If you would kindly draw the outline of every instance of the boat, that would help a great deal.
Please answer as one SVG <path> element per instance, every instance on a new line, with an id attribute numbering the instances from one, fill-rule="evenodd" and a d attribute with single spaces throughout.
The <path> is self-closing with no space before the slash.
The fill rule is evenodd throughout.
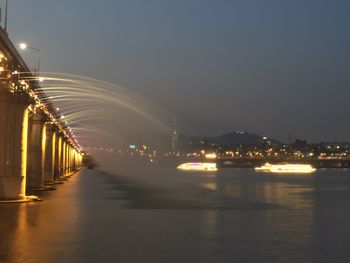
<path id="1" fill-rule="evenodd" d="M 176 168 L 182 170 L 195 171 L 217 171 L 216 163 L 183 163 Z"/>
<path id="2" fill-rule="evenodd" d="M 273 164 L 267 163 L 260 167 L 255 167 L 255 171 L 267 172 L 278 173 L 311 173 L 316 171 L 316 169 L 310 165 L 308 164 Z"/>

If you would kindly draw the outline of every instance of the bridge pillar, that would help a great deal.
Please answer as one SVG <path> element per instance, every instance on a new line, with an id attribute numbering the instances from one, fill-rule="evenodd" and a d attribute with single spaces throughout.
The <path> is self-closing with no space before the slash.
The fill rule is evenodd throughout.
<path id="1" fill-rule="evenodd" d="M 64 141 L 62 134 L 57 134 L 56 141 L 56 147 L 55 166 L 55 180 L 59 180 L 62 179 L 63 175 L 63 149 Z"/>
<path id="2" fill-rule="evenodd" d="M 48 123 L 47 125 L 46 123 L 46 145 L 44 171 L 44 183 L 52 183 L 54 180 L 55 165 L 56 149 L 56 135 L 55 128 L 52 124 Z"/>
<path id="3" fill-rule="evenodd" d="M 66 151 L 67 145 L 65 139 L 63 140 L 62 149 L 62 160 L 61 164 L 62 168 L 62 176 L 66 176 L 66 154 L 67 156 Z"/>
<path id="4" fill-rule="evenodd" d="M 46 128 L 45 123 L 46 119 L 45 115 L 41 112 L 34 113 L 29 113 L 28 140 L 28 161 L 27 175 L 27 188 L 32 188 L 39 189 L 44 187 L 44 174 L 46 139 Z"/>
<path id="5" fill-rule="evenodd" d="M 76 149 L 74 152 L 74 166 L 76 172 L 79 168 L 78 165 L 78 154 Z"/>
<path id="6" fill-rule="evenodd" d="M 66 154 L 66 172 L 65 170 L 66 175 L 69 175 L 70 173 L 70 145 L 71 144 L 67 143 Z"/>
<path id="7" fill-rule="evenodd" d="M 69 173 L 72 173 L 74 171 L 73 168 L 72 164 L 73 152 L 72 153 L 73 148 L 70 144 L 69 151 Z"/>
<path id="8" fill-rule="evenodd" d="M 72 155 L 73 153 L 72 162 L 72 168 L 74 172 L 77 171 L 76 162 L 76 150 L 74 149 L 72 149 Z"/>
<path id="9" fill-rule="evenodd" d="M 28 122 L 28 99 L 25 95 L 18 93 L 10 93 L 8 87 L 8 82 L 1 82 L 0 85 L 0 200 L 17 199 L 22 199 L 25 197 L 26 177 L 27 136 Z"/>
<path id="10" fill-rule="evenodd" d="M 54 180 L 59 180 L 62 175 L 61 172 L 61 160 L 62 142 L 62 137 L 58 132 L 56 135 L 55 147 L 55 151 L 54 168 Z"/>
<path id="11" fill-rule="evenodd" d="M 79 152 L 77 155 L 77 164 L 76 164 L 79 170 L 82 166 L 82 161 L 83 157 Z"/>
<path id="12" fill-rule="evenodd" d="M 75 153 L 75 149 L 72 147 L 71 146 L 70 152 L 71 156 L 70 161 L 70 168 L 71 172 L 75 172 L 75 170 L 76 172 L 74 163 Z"/>

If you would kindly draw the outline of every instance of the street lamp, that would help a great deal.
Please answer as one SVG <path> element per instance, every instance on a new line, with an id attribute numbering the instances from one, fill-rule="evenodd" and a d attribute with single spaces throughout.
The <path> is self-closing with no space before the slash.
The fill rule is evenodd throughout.
<path id="1" fill-rule="evenodd" d="M 27 48 L 27 44 L 25 43 L 20 43 L 19 47 L 23 50 L 25 50 Z"/>
<path id="2" fill-rule="evenodd" d="M 4 31 L 7 32 L 7 22 L 8 18 L 7 20 L 8 14 L 8 0 L 5 0 L 5 20 L 4 27 Z"/>
<path id="3" fill-rule="evenodd" d="M 20 46 L 19 44 L 20 49 L 24 50 L 29 49 L 36 51 L 37 55 L 37 76 L 39 81 L 40 81 L 39 77 L 40 67 L 40 49 L 29 46 L 25 43 L 20 43 Z"/>

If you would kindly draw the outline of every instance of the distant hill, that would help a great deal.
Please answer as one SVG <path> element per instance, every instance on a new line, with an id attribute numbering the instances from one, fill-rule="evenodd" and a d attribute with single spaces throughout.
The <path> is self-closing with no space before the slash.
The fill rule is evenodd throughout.
<path id="1" fill-rule="evenodd" d="M 228 145 L 241 145 L 254 144 L 252 145 L 260 144 L 265 142 L 269 142 L 271 144 L 281 144 L 276 140 L 252 133 L 241 131 L 234 131 L 232 132 L 215 137 L 203 137 L 183 135 L 179 135 L 179 144 L 180 148 L 186 148 L 189 146 L 193 146 L 195 147 L 199 145 L 213 146 L 215 145 L 219 146 Z"/>
<path id="2" fill-rule="evenodd" d="M 252 133 L 250 133 L 242 131 L 235 131 L 216 137 L 208 138 L 208 141 L 213 144 L 220 145 L 229 145 L 250 144 L 259 144 L 264 142 L 265 141 L 269 141 L 274 144 L 279 144 L 279 142 L 273 139 L 265 137 Z"/>
<path id="3" fill-rule="evenodd" d="M 209 137 L 199 136 L 194 136 L 183 134 L 179 134 L 177 143 L 178 149 L 183 150 L 199 149 L 204 147 L 221 146 L 246 145 L 258 145 L 263 143 L 274 144 L 282 144 L 276 140 L 269 138 L 256 134 L 243 131 L 234 131 L 218 136 Z M 171 151 L 171 136 L 168 134 L 163 134 L 161 135 L 156 135 L 147 137 L 140 138 L 133 140 L 133 144 L 141 145 L 142 144 L 151 145 L 157 149 L 164 151 Z"/>

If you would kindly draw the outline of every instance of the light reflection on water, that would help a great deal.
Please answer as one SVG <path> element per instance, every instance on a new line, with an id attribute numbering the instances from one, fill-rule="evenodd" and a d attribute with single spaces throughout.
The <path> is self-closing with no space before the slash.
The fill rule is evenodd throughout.
<path id="1" fill-rule="evenodd" d="M 228 240 L 233 237 L 236 237 L 243 242 L 237 247 L 244 248 L 255 245 L 252 249 L 257 256 L 249 259 L 264 258 L 267 253 L 271 260 L 282 261 L 275 255 L 288 255 L 289 260 L 301 260 L 304 258 L 312 258 L 312 252 L 306 248 L 310 248 L 314 235 L 312 226 L 315 224 L 314 207 L 313 199 L 305 198 L 305 194 L 309 194 L 315 189 L 302 181 L 306 178 L 297 178 L 290 176 L 295 182 L 289 184 L 287 178 L 272 174 L 258 175 L 246 170 L 236 169 L 231 170 L 225 170 L 214 179 L 207 180 L 200 185 L 209 190 L 222 193 L 225 197 L 234 198 L 240 200 L 249 200 L 253 202 L 261 202 L 280 205 L 280 209 L 265 209 L 259 210 L 259 204 L 256 204 L 245 214 L 236 215 L 229 223 L 227 220 L 231 216 L 215 211 L 215 214 L 208 214 L 207 221 L 209 223 L 207 228 L 209 236 L 224 237 Z M 299 259 L 297 253 L 291 253 L 291 247 L 299 249 L 301 256 Z M 218 226 L 224 225 L 221 233 L 214 232 L 213 229 L 217 230 Z M 232 230 L 230 227 L 230 223 L 236 225 Z M 246 254 L 251 255 L 247 250 Z M 276 254 L 270 252 L 274 250 Z"/>
<path id="2" fill-rule="evenodd" d="M 56 191 L 45 194 L 45 202 L 30 204 L 0 206 L 0 232 L 3 242 L 0 243 L 0 261 L 9 262 L 114 262 L 118 260 L 122 262 L 302 262 L 348 262 L 350 245 L 348 238 L 350 231 L 348 224 L 350 220 L 350 171 L 325 170 L 311 176 L 290 175 L 256 174 L 253 170 L 235 169 L 219 170 L 214 176 L 197 173 L 184 173 L 170 168 L 130 168 L 120 170 L 121 176 L 106 175 L 96 171 L 86 170 L 63 185 Z"/>
<path id="3" fill-rule="evenodd" d="M 75 197 L 79 191 L 78 182 L 77 180 L 72 179 L 69 188 L 62 187 L 57 193 L 43 193 L 43 197 L 50 200 L 34 203 L 10 204 L 5 204 L 0 206 L 0 235 L 2 239 L 0 246 L 0 262 L 48 262 L 52 261 L 52 257 L 58 257 L 63 261 L 69 254 L 71 249 L 65 250 L 70 247 L 76 247 L 78 235 L 77 234 L 80 218 L 79 200 Z M 61 247 L 60 244 L 64 243 L 66 247 Z M 49 250 L 57 246 L 57 249 Z"/>

